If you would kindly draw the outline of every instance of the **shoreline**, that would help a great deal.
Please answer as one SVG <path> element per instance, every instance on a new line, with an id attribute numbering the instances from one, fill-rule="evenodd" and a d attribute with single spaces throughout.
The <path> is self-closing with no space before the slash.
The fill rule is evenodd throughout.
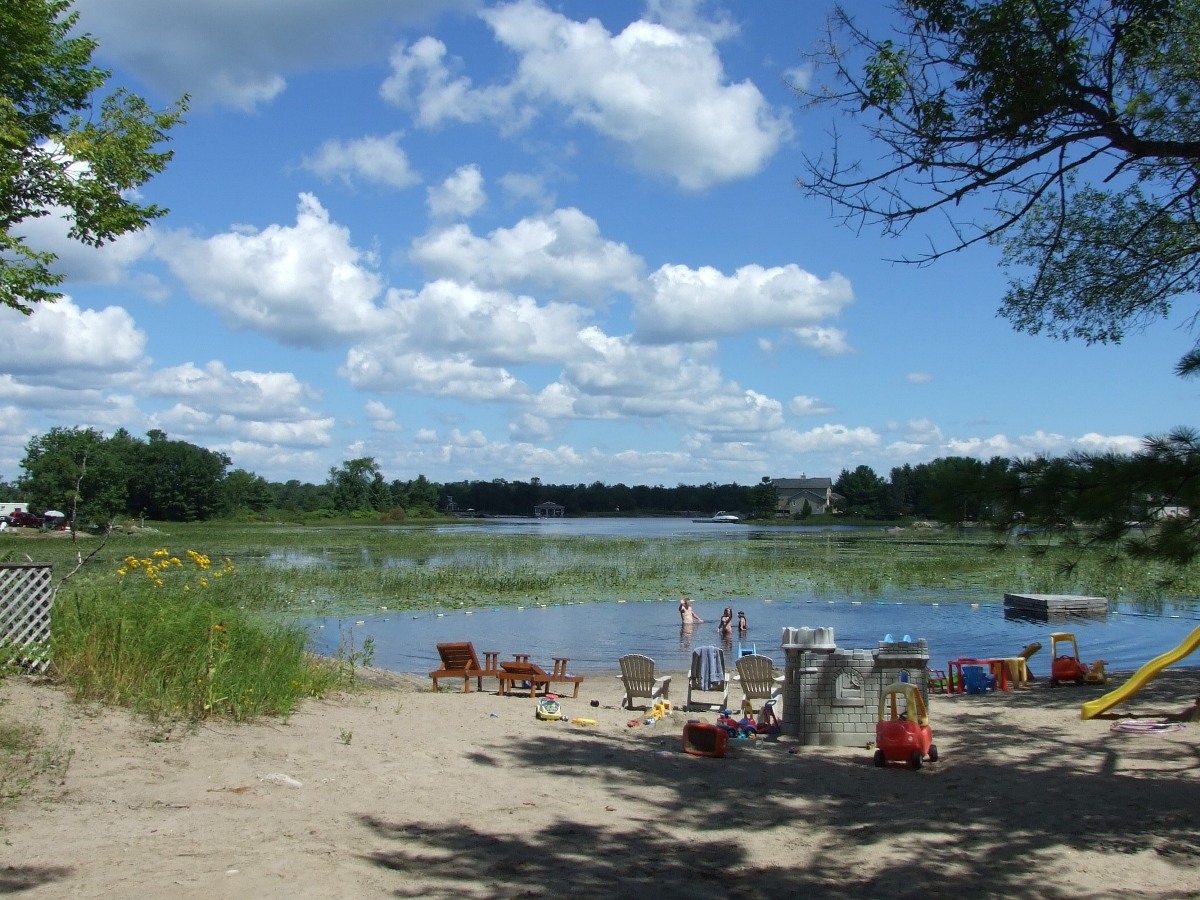
<path id="1" fill-rule="evenodd" d="M 1118 720 L 1184 715 L 1200 694 L 1200 670 L 1169 670 L 1103 719 L 1079 720 L 1085 689 L 1039 685 L 1013 693 L 931 697 L 930 718 L 942 758 L 914 772 L 901 767 L 874 768 L 868 748 L 802 747 L 784 738 L 755 751 L 736 740 L 723 760 L 684 754 L 680 735 L 686 718 L 715 718 L 714 713 L 677 713 L 652 727 L 631 726 L 618 677 L 587 676 L 576 699 L 560 695 L 564 716 L 596 718 L 595 728 L 537 720 L 529 697 L 497 696 L 493 680 L 467 695 L 450 682 L 435 696 L 426 676 L 360 667 L 361 689 L 305 704 L 290 718 L 238 725 L 217 721 L 165 727 L 116 709 L 71 703 L 61 686 L 15 677 L 0 685 L 0 716 L 40 727 L 43 745 L 60 748 L 63 764 L 46 770 L 23 798 L 0 813 L 5 844 L 0 886 L 23 897 L 476 897 L 627 896 L 650 889 L 656 896 L 821 897 L 933 896 L 1180 897 L 1200 892 L 1200 777 L 1195 724 L 1167 734 L 1126 734 L 1111 729 Z M 680 706 L 686 696 L 686 679 L 673 673 L 671 699 Z"/>

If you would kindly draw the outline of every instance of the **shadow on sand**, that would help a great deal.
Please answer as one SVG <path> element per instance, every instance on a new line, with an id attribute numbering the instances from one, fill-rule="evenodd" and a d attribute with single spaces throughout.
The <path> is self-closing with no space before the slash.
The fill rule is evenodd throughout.
<path id="1" fill-rule="evenodd" d="M 915 772 L 899 767 L 874 769 L 868 748 L 787 753 L 781 744 L 726 760 L 697 761 L 647 735 L 639 742 L 614 734 L 547 736 L 474 753 L 476 764 L 536 770 L 549 791 L 570 793 L 575 779 L 598 779 L 623 810 L 645 800 L 644 791 L 654 787 L 656 802 L 639 818 L 625 817 L 611 827 L 559 817 L 532 829 L 507 834 L 502 821 L 457 821 L 435 826 L 394 817 L 362 816 L 360 821 L 383 847 L 364 857 L 398 875 L 394 896 L 419 896 L 436 883 L 446 895 L 528 896 L 591 897 L 629 896 L 822 897 L 844 898 L 1007 897 L 1073 898 L 1119 895 L 1082 892 L 1070 883 L 1072 853 L 1087 850 L 1118 856 L 1151 852 L 1180 869 L 1179 891 L 1121 894 L 1177 898 L 1196 896 L 1200 850 L 1200 781 L 1194 775 L 1200 762 L 1196 745 L 1116 734 L 1104 725 L 1080 739 L 1020 725 L 1021 708 L 1061 707 L 1064 714 L 1078 716 L 1078 704 L 1096 693 L 1039 687 L 1001 696 L 935 698 L 931 712 L 944 759 Z M 803 866 L 778 857 L 771 866 L 751 865 L 747 849 L 766 834 L 817 827 L 831 837 L 818 846 L 805 845 Z M 1200 687 L 1200 672 L 1151 684 L 1143 701 L 1161 704 L 1165 715 L 1191 703 Z M 993 753 L 997 703 L 1019 724 L 1004 730 L 1011 753 Z M 942 702 L 969 706 L 939 731 L 936 713 Z M 886 847 L 901 863 L 881 869 L 862 862 Z M 404 876 L 419 877 L 424 887 L 404 887 Z"/>

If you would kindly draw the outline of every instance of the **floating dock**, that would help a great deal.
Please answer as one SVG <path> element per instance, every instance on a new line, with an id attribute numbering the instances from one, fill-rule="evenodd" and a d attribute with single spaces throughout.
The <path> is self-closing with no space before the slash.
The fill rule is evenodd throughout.
<path id="1" fill-rule="evenodd" d="M 1076 615 L 1093 617 L 1106 615 L 1108 611 L 1108 600 L 1104 597 L 1058 594 L 1026 594 L 1004 593 L 1004 607 L 1006 612 L 1011 611 L 1043 617 Z"/>

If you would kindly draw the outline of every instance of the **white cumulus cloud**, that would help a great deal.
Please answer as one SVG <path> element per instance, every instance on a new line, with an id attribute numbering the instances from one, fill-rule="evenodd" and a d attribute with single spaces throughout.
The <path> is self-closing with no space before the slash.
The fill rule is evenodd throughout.
<path id="1" fill-rule="evenodd" d="M 164 261 L 198 301 L 217 308 L 231 325 L 262 331 L 289 345 L 318 348 L 370 332 L 378 324 L 378 311 L 373 303 L 383 287 L 370 255 L 352 245 L 348 229 L 333 223 L 315 195 L 301 194 L 295 226 L 271 225 L 261 230 L 245 227 L 203 239 L 179 231 L 162 237 L 157 248 Z"/>
<path id="2" fill-rule="evenodd" d="M 305 404 L 317 398 L 317 392 L 289 372 L 228 371 L 220 361 L 211 361 L 201 368 L 191 363 L 159 370 L 148 376 L 142 386 L 146 394 L 180 400 L 213 415 L 228 414 L 246 418 L 280 420 L 308 419 L 315 417 Z"/>
<path id="3" fill-rule="evenodd" d="M 327 140 L 316 153 L 303 159 L 303 166 L 326 180 L 338 178 L 349 184 L 358 179 L 402 189 L 418 183 L 422 179 L 412 168 L 406 154 L 400 146 L 400 133 L 393 133 L 383 136 L 368 136 L 349 141 Z"/>
<path id="4" fill-rule="evenodd" d="M 791 413 L 798 416 L 825 415 L 834 411 L 832 406 L 818 398 L 805 395 L 797 395 L 789 401 L 788 408 Z"/>
<path id="5" fill-rule="evenodd" d="M 80 308 L 70 297 L 65 296 L 55 302 L 36 304 L 31 315 L 25 316 L 8 307 L 0 307 L 0 359 L 6 373 L 52 385 L 65 378 L 77 384 L 83 372 L 91 378 L 128 374 L 143 362 L 147 338 L 124 307 L 111 306 L 97 310 Z"/>
<path id="6" fill-rule="evenodd" d="M 539 288 L 574 299 L 599 299 L 614 291 L 633 292 L 640 290 L 643 261 L 625 245 L 604 239 L 595 220 L 572 207 L 546 215 L 523 219 L 511 228 L 499 228 L 482 238 L 460 223 L 428 234 L 414 242 L 410 257 L 432 275 L 473 282 L 483 287 L 508 289 Z"/>
<path id="7" fill-rule="evenodd" d="M 482 173 L 477 165 L 466 165 L 459 168 L 439 185 L 431 187 L 428 191 L 428 204 L 432 217 L 439 219 L 470 217 L 483 207 L 487 200 Z"/>
<path id="8" fill-rule="evenodd" d="M 419 351 L 424 355 L 461 354 L 486 364 L 510 364 L 560 362 L 571 355 L 579 344 L 579 333 L 591 313 L 577 305 L 558 303 L 540 305 L 528 296 L 484 290 L 474 285 L 444 279 L 427 284 L 417 293 L 394 291 L 389 294 L 386 312 L 372 336 L 357 345 L 361 354 L 384 356 L 401 351 Z"/>
<path id="9" fill-rule="evenodd" d="M 527 394 L 527 387 L 504 368 L 480 366 L 463 354 L 438 358 L 419 353 L 390 354 L 374 352 L 368 349 L 355 347 L 348 352 L 346 362 L 338 372 L 355 387 L 385 393 L 410 393 L 431 396 L 451 397 L 478 402 L 519 399 Z"/>
<path id="10" fill-rule="evenodd" d="M 721 29 L 679 30 L 652 21 L 634 21 L 618 34 L 610 34 L 599 20 L 576 21 L 529 0 L 485 8 L 481 13 L 499 42 L 518 56 L 517 73 L 508 83 L 476 87 L 438 40 L 427 37 L 392 53 L 392 74 L 380 89 L 386 100 L 417 109 L 417 122 L 430 128 L 448 121 L 494 121 L 507 130 L 519 128 L 548 106 L 565 112 L 567 121 L 587 126 L 619 145 L 632 164 L 640 170 L 674 179 L 683 189 L 696 190 L 756 174 L 792 133 L 787 110 L 773 110 L 757 87 L 749 81 L 729 82 L 714 41 Z"/>
<path id="11" fill-rule="evenodd" d="M 820 349 L 827 345 L 838 349 L 845 337 L 820 323 L 837 316 L 853 299 L 850 283 L 837 273 L 824 281 L 793 264 L 771 268 L 756 265 L 746 265 L 729 276 L 710 266 L 694 269 L 680 265 L 664 265 L 650 276 L 650 290 L 636 303 L 636 337 L 641 341 L 659 343 L 704 339 L 736 334 L 755 329 L 819 329 L 809 333 L 807 343 Z"/>

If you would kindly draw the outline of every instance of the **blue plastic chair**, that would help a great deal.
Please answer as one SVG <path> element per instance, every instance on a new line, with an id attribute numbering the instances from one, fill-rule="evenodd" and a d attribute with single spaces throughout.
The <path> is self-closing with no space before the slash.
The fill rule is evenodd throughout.
<path id="1" fill-rule="evenodd" d="M 738 646 L 738 654 L 737 659 L 745 656 L 756 655 L 756 645 L 752 643 L 745 646 L 739 641 Z"/>
<path id="2" fill-rule="evenodd" d="M 995 676 L 981 665 L 964 665 L 962 669 L 964 686 L 966 694 L 984 694 L 989 690 L 996 692 L 996 681 Z"/>

